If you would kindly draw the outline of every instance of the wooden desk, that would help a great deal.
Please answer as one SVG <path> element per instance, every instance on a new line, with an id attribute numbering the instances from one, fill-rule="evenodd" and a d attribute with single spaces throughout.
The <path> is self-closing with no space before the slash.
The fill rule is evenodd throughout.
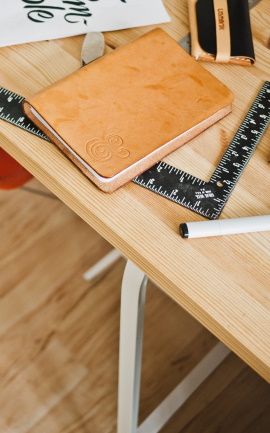
<path id="1" fill-rule="evenodd" d="M 183 208 L 134 185 L 130 184 L 112 195 L 107 195 L 97 190 L 54 146 L 1 121 L 0 126 L 0 144 L 91 226 L 141 268 L 165 292 L 197 319 L 263 377 L 270 382 L 270 234 L 251 234 L 216 239 L 182 240 L 178 234 L 178 225 L 181 221 L 200 220 L 200 217 Z M 270 65 L 269 39 L 270 35 L 270 4 L 268 0 L 263 0 L 251 13 L 254 32 L 257 60 L 256 67 L 247 68 L 234 66 L 203 65 L 228 85 L 235 94 L 234 110 L 231 115 L 167 158 L 169 162 L 205 179 L 210 175 L 256 94 L 263 80 L 269 79 Z M 58 41 L 51 41 L 0 49 L 0 85 L 23 95 L 28 96 L 78 68 L 82 36 Z M 269 129 L 239 182 L 221 217 L 235 217 L 270 213 L 270 166 L 270 133 Z M 165 0 L 173 21 L 163 26 L 176 40 L 182 37 L 188 32 L 187 6 L 185 1 Z M 144 28 L 105 34 L 108 47 L 116 47 L 133 39 L 144 32 Z"/>

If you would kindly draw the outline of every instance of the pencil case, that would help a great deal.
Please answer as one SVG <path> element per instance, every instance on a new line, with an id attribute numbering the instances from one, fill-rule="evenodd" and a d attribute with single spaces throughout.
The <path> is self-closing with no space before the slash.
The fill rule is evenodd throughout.
<path id="1" fill-rule="evenodd" d="M 249 7 L 248 0 L 188 0 L 192 48 L 191 49 L 192 56 L 197 60 L 202 60 L 211 62 L 237 64 L 246 66 L 251 65 L 255 62 L 255 57 L 250 20 Z"/>

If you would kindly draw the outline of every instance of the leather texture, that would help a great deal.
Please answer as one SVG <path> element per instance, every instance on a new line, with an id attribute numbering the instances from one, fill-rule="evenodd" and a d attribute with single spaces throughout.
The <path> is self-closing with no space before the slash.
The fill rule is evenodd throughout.
<path id="1" fill-rule="evenodd" d="M 254 51 L 251 27 L 248 0 L 188 0 L 189 4 L 189 15 L 192 43 L 192 55 L 197 59 L 213 62 L 229 63 L 247 66 L 252 65 L 255 61 L 255 55 Z"/>
<path id="2" fill-rule="evenodd" d="M 230 112 L 233 96 L 227 87 L 202 67 L 178 45 L 176 41 L 160 29 L 155 29 L 136 40 L 95 61 L 41 92 L 25 102 L 25 112 L 84 173 L 103 190 L 110 192 L 127 182 Z M 38 119 L 31 107 L 39 114 Z"/>
<path id="3" fill-rule="evenodd" d="M 216 38 L 217 46 L 216 61 L 220 63 L 228 63 L 230 59 L 231 53 L 230 28 L 228 8 L 228 4 L 227 0 L 213 0 L 214 10 L 215 14 L 216 30 Z"/>

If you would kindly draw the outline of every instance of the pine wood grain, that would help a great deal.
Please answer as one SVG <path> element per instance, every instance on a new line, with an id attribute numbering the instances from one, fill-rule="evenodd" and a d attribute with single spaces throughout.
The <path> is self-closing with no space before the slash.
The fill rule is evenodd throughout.
<path id="1" fill-rule="evenodd" d="M 1 235 L 0 268 L 0 400 L 1 407 L 0 431 L 7 433 L 116 433 L 116 426 L 120 285 L 124 264 L 123 259 L 96 284 L 86 283 L 82 278 L 83 272 L 110 249 L 110 245 L 59 201 L 17 190 L 13 192 L 0 192 L 0 231 Z M 147 294 L 140 416 L 142 421 L 215 344 L 217 339 L 151 283 Z M 269 385 L 235 356 L 231 355 L 208 379 L 187 402 L 164 429 L 162 433 L 210 433 L 214 432 L 247 433 L 268 433 L 270 426 L 269 410 L 270 406 Z M 42 186 L 36 181 L 31 181 L 28 186 L 40 190 Z"/>
<path id="2" fill-rule="evenodd" d="M 184 241 L 178 237 L 178 223 L 202 218 L 135 185 L 130 184 L 110 196 L 99 191 L 51 145 L 1 121 L 0 128 L 0 145 L 15 157 L 64 202 L 106 239 L 139 265 L 162 290 L 184 308 L 268 381 L 270 381 L 270 233 L 245 235 L 217 239 Z M 251 12 L 254 31 L 257 62 L 255 67 L 247 68 L 232 66 L 203 65 L 228 85 L 235 94 L 234 113 L 167 158 L 169 162 L 204 178 L 210 175 L 264 80 L 269 78 L 270 65 L 269 48 L 270 5 L 268 0 L 264 0 Z M 33 94 L 42 88 L 75 70 L 79 67 L 80 37 L 69 40 L 44 42 L 0 49 L 1 70 L 0 75 L 0 84 L 26 96 Z M 222 217 L 232 217 L 265 214 L 269 213 L 270 150 L 269 145 L 270 131 L 268 130 L 231 197 Z M 166 5 L 174 20 L 163 27 L 177 40 L 187 32 L 187 9 L 186 2 L 167 0 Z M 108 45 L 114 47 L 127 42 L 148 29 L 140 28 L 105 35 Z"/>

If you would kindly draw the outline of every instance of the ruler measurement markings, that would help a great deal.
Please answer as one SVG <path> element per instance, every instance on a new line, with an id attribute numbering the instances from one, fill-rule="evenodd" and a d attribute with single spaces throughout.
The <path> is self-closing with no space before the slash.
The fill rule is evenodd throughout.
<path id="1" fill-rule="evenodd" d="M 137 184 L 208 218 L 213 219 L 217 218 L 220 214 L 245 167 L 250 159 L 260 139 L 269 123 L 270 113 L 269 98 L 265 97 L 266 93 L 270 93 L 270 83 L 266 82 L 259 93 L 254 102 L 220 161 L 209 181 L 207 182 L 168 164 L 163 160 L 141 175 L 136 177 L 133 181 Z M 27 121 L 22 110 L 21 104 L 24 98 L 6 89 L 0 88 L 0 118 L 7 121 L 40 137 L 48 141 L 48 137 L 33 124 Z M 12 118 L 10 115 L 9 108 L 12 112 Z M 16 120 L 14 116 L 14 109 L 16 114 Z M 213 204 L 218 202 L 218 207 Z"/>

